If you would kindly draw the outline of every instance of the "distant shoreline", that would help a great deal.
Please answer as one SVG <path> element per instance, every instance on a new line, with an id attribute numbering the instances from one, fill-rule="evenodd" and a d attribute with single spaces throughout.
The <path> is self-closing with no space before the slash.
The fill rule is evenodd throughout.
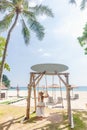
<path id="1" fill-rule="evenodd" d="M 60 88 L 49 88 L 37 87 L 36 90 L 39 91 L 39 90 L 42 91 L 47 89 L 49 91 L 60 91 Z M 79 86 L 75 88 L 74 87 L 73 91 L 87 91 L 87 86 Z M 21 91 L 25 91 L 23 90 L 27 91 L 29 89 L 26 87 L 19 87 L 20 92 Z M 12 87 L 7 91 L 16 91 L 17 88 L 16 87 Z M 66 91 L 66 88 L 64 87 L 62 87 L 62 91 Z"/>

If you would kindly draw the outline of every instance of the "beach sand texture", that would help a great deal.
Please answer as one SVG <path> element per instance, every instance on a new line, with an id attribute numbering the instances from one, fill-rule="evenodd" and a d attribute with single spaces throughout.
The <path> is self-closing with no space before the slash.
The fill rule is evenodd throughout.
<path id="1" fill-rule="evenodd" d="M 26 107 L 27 103 L 26 99 L 20 101 L 6 106 L 7 105 L 0 105 L 0 111 L 3 110 L 4 110 L 5 113 L 6 111 L 7 109 L 7 111 L 6 115 L 2 116 L 2 119 L 0 121 L 0 130 L 7 130 L 5 129 L 14 130 L 40 130 L 45 126 L 50 123 L 57 122 L 55 123 L 60 123 L 62 119 L 62 112 L 65 111 L 66 111 L 67 107 L 66 97 L 66 93 L 65 91 L 63 92 L 62 93 L 64 99 L 63 102 L 64 108 L 61 108 L 62 104 L 58 104 L 54 106 L 49 106 L 45 108 L 45 112 L 46 118 L 38 120 L 37 118 L 33 123 L 28 123 L 30 122 L 23 124 L 20 122 L 24 115 L 25 115 L 26 111 Z M 79 97 L 80 98 L 71 100 L 71 106 L 72 110 L 74 109 L 83 111 L 83 110 L 87 111 L 87 105 L 86 107 L 87 101 L 87 92 L 74 92 L 73 95 L 78 93 Z M 50 96 L 54 96 L 54 98 L 60 97 L 60 92 L 56 92 L 56 95 L 51 92 L 49 94 Z M 33 109 L 32 108 L 34 105 L 33 92 L 31 95 L 31 113 Z M 15 97 L 16 95 L 16 91 L 14 94 L 12 98 L 12 93 L 7 92 L 9 96 L 8 99 L 17 98 Z M 27 96 L 27 93 L 25 91 L 21 91 L 19 95 L 23 96 Z M 45 99 L 45 103 L 46 101 L 48 99 Z M 15 110 L 15 111 L 12 110 L 16 109 Z M 71 95 L 72 97 L 72 92 Z"/>
<path id="2" fill-rule="evenodd" d="M 71 101 L 71 108 L 74 109 L 87 109 L 87 104 L 86 106 L 87 102 L 87 90 L 86 92 L 84 91 L 75 91 L 72 93 L 71 91 L 71 97 L 73 97 Z M 51 92 L 48 92 L 51 97 L 52 95 L 54 99 L 57 99 L 57 97 L 61 97 L 61 93 L 59 91 L 53 92 L 49 91 Z M 64 90 L 62 93 L 63 103 L 63 105 L 65 109 L 67 108 L 66 93 Z M 19 102 L 17 102 L 11 105 L 25 106 L 27 105 L 26 99 L 24 100 L 23 100 Z M 11 91 L 8 91 L 8 97 L 13 97 L 17 95 L 16 90 L 13 94 Z M 19 94 L 19 96 L 27 96 L 28 94 L 28 92 L 26 91 L 20 91 Z M 31 96 L 31 105 L 33 108 L 34 104 L 34 95 L 32 91 Z M 79 96 L 78 99 L 74 99 L 74 95 L 77 94 Z M 61 106 L 61 104 L 57 104 L 56 106 Z M 47 99 L 45 99 L 45 102 L 47 102 Z M 36 95 L 38 95 L 37 93 Z"/>

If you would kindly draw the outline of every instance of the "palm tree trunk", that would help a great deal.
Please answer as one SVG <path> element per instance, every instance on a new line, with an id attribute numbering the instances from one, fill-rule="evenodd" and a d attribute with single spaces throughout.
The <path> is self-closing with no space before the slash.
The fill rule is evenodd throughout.
<path id="1" fill-rule="evenodd" d="M 2 83 L 2 78 L 4 66 L 5 61 L 6 57 L 7 49 L 10 38 L 12 30 L 13 30 L 16 24 L 18 19 L 19 13 L 16 13 L 15 21 L 14 22 L 8 32 L 8 33 L 6 41 L 5 48 L 3 52 L 2 60 L 0 70 L 0 83 Z"/>

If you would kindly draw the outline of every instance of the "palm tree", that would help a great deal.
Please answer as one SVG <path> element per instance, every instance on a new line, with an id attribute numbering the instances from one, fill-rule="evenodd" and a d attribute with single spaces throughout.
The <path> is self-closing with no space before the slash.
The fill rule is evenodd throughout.
<path id="1" fill-rule="evenodd" d="M 80 6 L 81 9 L 84 9 L 86 6 L 87 0 L 82 0 Z M 75 5 L 77 0 L 71 0 L 68 2 L 73 3 L 75 3 Z"/>
<path id="2" fill-rule="evenodd" d="M 84 47 L 85 54 L 87 55 L 87 24 L 86 22 L 82 36 L 78 37 L 78 40 L 81 46 Z"/>
<path id="3" fill-rule="evenodd" d="M 83 27 L 83 31 L 82 36 L 81 36 L 77 38 L 81 46 L 84 47 L 85 54 L 87 55 L 87 24 L 86 22 L 84 29 Z M 87 2 L 87 0 L 82 0 L 80 6 L 81 10 L 85 9 Z M 76 0 L 70 0 L 70 3 L 76 3 Z"/>
<path id="4" fill-rule="evenodd" d="M 44 14 L 48 16 L 53 17 L 53 12 L 52 14 L 51 8 L 50 10 L 47 6 L 37 5 L 33 7 L 30 7 L 30 5 L 28 1 L 29 0 L 0 0 L 0 11 L 4 12 L 4 14 L 5 14 L 3 18 L 0 22 L 0 31 L 3 31 L 8 30 L 6 41 L 5 48 L 3 54 L 2 60 L 0 68 L 0 83 L 1 81 L 2 75 L 5 62 L 7 49 L 9 41 L 11 36 L 11 32 L 12 32 L 18 20 L 20 20 L 20 21 L 22 25 L 22 32 L 24 39 L 25 43 L 28 44 L 30 40 L 30 30 L 34 31 L 39 40 L 43 40 L 42 39 L 44 36 L 44 27 L 38 22 L 37 17 L 38 15 L 42 15 Z"/>
<path id="5" fill-rule="evenodd" d="M 4 37 L 0 37 L 0 67 L 1 65 L 1 58 L 2 58 L 5 45 L 6 41 Z M 4 67 L 5 69 L 9 71 L 10 71 L 10 66 L 6 63 L 5 62 Z"/>

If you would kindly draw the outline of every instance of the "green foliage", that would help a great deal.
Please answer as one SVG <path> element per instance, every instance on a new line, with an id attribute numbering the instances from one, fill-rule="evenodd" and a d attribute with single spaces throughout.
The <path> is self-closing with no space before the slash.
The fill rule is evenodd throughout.
<path id="1" fill-rule="evenodd" d="M 15 5 L 18 4 L 18 3 L 24 1 L 22 0 L 12 0 L 12 1 Z"/>
<path id="2" fill-rule="evenodd" d="M 4 65 L 4 69 L 8 70 L 9 71 L 10 71 L 10 67 L 6 62 Z M 0 60 L 0 65 L 1 67 L 1 63 L 2 63 Z"/>
<path id="3" fill-rule="evenodd" d="M 81 113 L 76 113 L 78 114 L 74 114 L 74 122 L 75 126 L 74 130 L 79 130 L 77 129 L 82 130 L 86 129 L 86 125 L 84 121 L 83 122 Z"/>
<path id="4" fill-rule="evenodd" d="M 2 31 L 8 29 L 8 28 L 10 25 L 12 21 L 13 15 L 14 17 L 14 12 L 12 12 L 10 13 L 3 18 L 4 19 L 0 21 L 0 31 Z"/>
<path id="5" fill-rule="evenodd" d="M 28 1 L 26 0 L 24 2 L 23 0 L 23 5 L 25 10 L 28 10 Z"/>
<path id="6" fill-rule="evenodd" d="M 11 35 L 12 32 L 17 23 L 18 20 L 20 20 L 22 24 L 22 32 L 24 39 L 25 43 L 28 44 L 30 40 L 30 29 L 34 31 L 39 40 L 42 40 L 44 36 L 44 27 L 38 22 L 37 18 L 37 14 L 42 14 L 40 15 L 44 14 L 48 16 L 53 17 L 53 13 L 52 13 L 51 9 L 48 8 L 48 7 L 40 5 L 41 6 L 36 6 L 35 8 L 31 7 L 30 8 L 29 1 L 27 0 L 0 0 L 0 8 L 1 12 L 3 10 L 5 13 L 2 18 L 2 20 L 0 20 L 0 31 L 3 31 L 8 30 L 6 42 L 4 52 L 2 58 L 1 66 L 0 69 L 1 69 L 0 72 L 0 82 L 1 80 L 1 79 L 3 71 L 7 51 L 7 49 Z"/>
<path id="7" fill-rule="evenodd" d="M 75 2 L 77 1 L 73 0 L 68 1 L 73 4 L 73 3 L 77 3 Z"/>
<path id="8" fill-rule="evenodd" d="M 2 80 L 2 81 L 5 85 L 6 87 L 10 87 L 10 81 L 6 75 L 3 75 Z"/>
<path id="9" fill-rule="evenodd" d="M 87 0 L 82 0 L 80 5 L 80 9 L 84 9 L 86 6 Z M 70 0 L 69 2 L 73 4 L 73 3 L 76 4 L 76 0 Z"/>
<path id="10" fill-rule="evenodd" d="M 83 32 L 82 36 L 81 36 L 77 38 L 81 46 L 84 47 L 85 54 L 87 55 L 87 24 L 86 22 L 84 29 L 83 28 Z M 87 2 L 87 0 L 82 0 L 80 6 L 81 9 L 85 9 Z M 70 0 L 70 3 L 76 3 L 76 1 L 74 0 Z"/>
<path id="11" fill-rule="evenodd" d="M 22 32 L 24 39 L 24 40 L 27 45 L 30 40 L 30 33 L 29 29 L 33 30 L 36 34 L 36 35 L 40 41 L 41 40 L 42 40 L 44 36 L 44 28 L 38 21 L 36 17 L 38 16 L 36 15 L 42 15 L 44 14 L 50 17 L 53 17 L 53 14 L 51 9 L 50 9 L 46 6 L 38 5 L 40 6 L 36 5 L 35 7 L 30 7 L 29 5 L 29 1 L 25 0 L 14 0 L 10 1 L 4 0 L 5 1 L 1 0 L 0 5 L 1 9 L 3 9 L 4 5 L 5 7 L 7 3 L 7 5 L 6 9 L 4 8 L 6 10 L 8 10 L 8 14 L 4 16 L 6 17 L 2 18 L 4 19 L 0 21 L 0 31 L 4 31 L 4 30 L 9 28 L 11 23 L 12 23 L 12 19 L 14 22 L 14 19 L 13 19 L 16 13 L 17 14 L 21 16 L 17 18 L 21 19 L 19 18 L 23 19 L 21 20 L 22 24 Z M 28 21 L 28 25 L 27 27 L 27 22 L 25 21 Z M 32 24 L 31 22 L 32 20 Z"/>
<path id="12" fill-rule="evenodd" d="M 10 2 L 6 0 L 0 0 L 0 11 L 3 13 L 5 13 L 7 9 L 9 11 L 10 10 L 12 6 L 11 2 Z"/>
<path id="13" fill-rule="evenodd" d="M 87 46 L 86 48 L 87 44 L 87 22 L 84 28 L 84 30 L 82 36 L 77 38 L 79 42 L 82 47 L 85 47 L 84 52 L 85 50 L 85 54 L 87 54 Z"/>
<path id="14" fill-rule="evenodd" d="M 5 38 L 1 37 L 0 38 L 0 57 L 1 59 L 2 55 L 5 45 L 6 41 Z"/>
<path id="15" fill-rule="evenodd" d="M 81 5 L 81 9 L 84 9 L 86 5 L 87 0 L 82 0 L 81 3 L 80 7 Z"/>
<path id="16" fill-rule="evenodd" d="M 36 31 L 36 34 L 39 40 L 42 40 L 44 36 L 44 28 L 39 22 L 30 20 L 30 29 L 34 31 L 35 33 Z"/>
<path id="17" fill-rule="evenodd" d="M 30 43 L 28 42 L 30 37 L 30 33 L 26 24 L 24 20 L 22 18 L 22 31 L 24 38 L 26 44 Z"/>
<path id="18" fill-rule="evenodd" d="M 4 65 L 4 69 L 8 70 L 9 71 L 10 71 L 10 67 L 6 62 Z"/>
<path id="19" fill-rule="evenodd" d="M 0 38 L 0 67 L 2 62 L 1 61 L 3 54 L 3 50 L 4 52 L 6 42 L 5 38 L 1 37 Z M 10 68 L 8 64 L 6 62 L 4 65 L 4 69 L 8 70 L 9 72 L 10 70 Z"/>
<path id="20" fill-rule="evenodd" d="M 34 7 L 30 8 L 30 9 L 34 14 L 39 15 L 43 15 L 44 14 L 51 17 L 55 17 L 54 16 L 51 9 L 48 8 L 48 6 L 44 6 L 40 5 L 39 6 L 37 5 Z"/>

